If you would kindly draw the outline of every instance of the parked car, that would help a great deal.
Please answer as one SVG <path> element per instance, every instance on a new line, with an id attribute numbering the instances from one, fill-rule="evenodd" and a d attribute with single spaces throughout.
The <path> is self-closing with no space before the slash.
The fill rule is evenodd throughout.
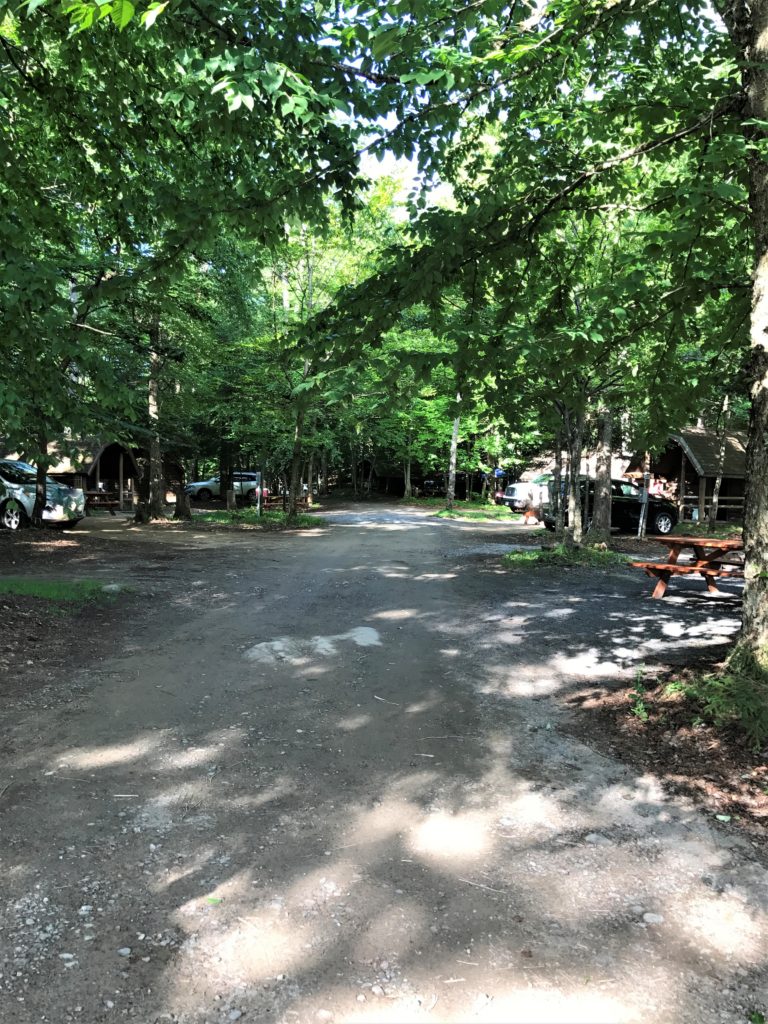
<path id="1" fill-rule="evenodd" d="M 15 530 L 28 524 L 33 515 L 36 493 L 36 468 L 24 462 L 13 460 L 0 460 L 0 525 L 8 529 Z M 74 527 L 85 515 L 85 498 L 83 490 L 67 487 L 46 476 L 46 503 L 41 517 L 46 523 Z"/>
<path id="2" fill-rule="evenodd" d="M 513 511 L 522 511 L 528 508 L 540 508 L 548 502 L 548 488 L 542 484 L 518 482 L 507 486 L 502 496 L 500 503 L 505 505 Z"/>
<path id="3" fill-rule="evenodd" d="M 235 471 L 233 475 L 232 485 L 236 495 L 244 496 L 248 500 L 255 500 L 258 496 L 258 489 L 260 481 L 260 473 L 252 471 Z M 192 500 L 206 501 L 213 497 L 220 497 L 220 479 L 218 475 L 206 480 L 188 483 L 184 490 Z M 266 497 L 268 493 L 267 489 L 262 487 L 262 496 Z"/>
<path id="4" fill-rule="evenodd" d="M 642 492 L 636 485 L 624 480 L 613 479 L 611 483 L 611 528 L 625 532 L 637 532 L 639 525 L 642 507 Z M 649 533 L 669 534 L 678 521 L 677 507 L 669 500 L 651 495 L 648 500 L 647 529 Z M 549 510 L 544 517 L 544 524 L 548 530 L 555 530 L 555 518 Z M 589 480 L 589 505 L 590 513 L 594 500 L 594 480 Z M 584 480 L 581 484 L 582 500 L 584 496 Z M 588 514 L 588 525 L 592 517 Z"/>

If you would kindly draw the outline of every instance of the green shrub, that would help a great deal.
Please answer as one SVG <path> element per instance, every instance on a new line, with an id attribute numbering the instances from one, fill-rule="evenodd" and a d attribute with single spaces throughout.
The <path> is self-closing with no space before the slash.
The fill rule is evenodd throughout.
<path id="1" fill-rule="evenodd" d="M 768 674 L 755 664 L 750 667 L 736 669 L 728 666 L 722 674 L 710 674 L 698 677 L 685 687 L 686 695 L 695 699 L 701 708 L 702 717 L 717 727 L 735 726 L 742 731 L 749 745 L 756 750 L 761 749 L 768 740 Z"/>
<path id="2" fill-rule="evenodd" d="M 511 552 L 503 557 L 504 564 L 510 568 L 519 568 L 539 566 L 552 566 L 571 567 L 584 566 L 598 568 L 626 567 L 631 556 L 610 550 L 596 547 L 578 546 L 568 547 L 562 543 L 549 548 Z"/>

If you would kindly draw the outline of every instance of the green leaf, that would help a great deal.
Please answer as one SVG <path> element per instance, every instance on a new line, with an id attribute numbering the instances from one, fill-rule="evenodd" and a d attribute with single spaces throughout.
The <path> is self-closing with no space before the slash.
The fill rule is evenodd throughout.
<path id="1" fill-rule="evenodd" d="M 111 9 L 111 19 L 121 32 L 127 26 L 134 16 L 135 8 L 131 0 L 115 0 Z"/>
<path id="2" fill-rule="evenodd" d="M 141 16 L 141 23 L 148 29 L 153 26 L 158 17 L 161 15 L 167 6 L 167 0 L 166 2 L 156 3 L 152 3 L 146 11 Z"/>

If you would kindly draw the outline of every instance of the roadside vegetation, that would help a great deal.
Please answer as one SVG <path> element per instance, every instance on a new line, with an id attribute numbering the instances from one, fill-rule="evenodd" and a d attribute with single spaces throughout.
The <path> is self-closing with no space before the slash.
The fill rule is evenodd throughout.
<path id="1" fill-rule="evenodd" d="M 711 527 L 704 523 L 684 521 L 676 524 L 672 531 L 673 534 L 685 536 L 696 536 L 721 539 L 741 538 L 743 530 L 741 522 L 718 523 Z"/>
<path id="2" fill-rule="evenodd" d="M 234 510 L 225 510 L 202 513 L 194 516 L 193 524 L 205 523 L 223 526 L 243 527 L 273 531 L 289 529 L 310 529 L 326 526 L 328 522 L 318 515 L 303 513 L 298 513 L 292 516 L 288 512 L 276 510 L 260 513 L 254 507 Z"/>
<path id="3" fill-rule="evenodd" d="M 478 505 L 459 503 L 454 504 L 451 508 L 446 508 L 443 502 L 443 506 L 436 514 L 437 518 L 470 520 L 480 522 L 500 521 L 511 522 L 517 522 L 522 521 L 522 516 L 509 510 L 506 506 L 498 506 L 491 504 Z"/>
<path id="4" fill-rule="evenodd" d="M 7 595 L 30 597 L 46 602 L 80 605 L 90 601 L 107 600 L 111 595 L 110 591 L 105 589 L 104 581 L 96 580 L 64 580 L 60 581 L 6 576 L 0 578 L 0 596 Z"/>
<path id="5" fill-rule="evenodd" d="M 552 547 L 511 552 L 503 556 L 503 564 L 509 569 L 533 569 L 546 566 L 557 566 L 565 568 L 580 567 L 587 567 L 603 569 L 618 568 L 627 568 L 631 557 L 609 549 L 581 546 L 570 546 L 563 544 L 557 544 Z"/>

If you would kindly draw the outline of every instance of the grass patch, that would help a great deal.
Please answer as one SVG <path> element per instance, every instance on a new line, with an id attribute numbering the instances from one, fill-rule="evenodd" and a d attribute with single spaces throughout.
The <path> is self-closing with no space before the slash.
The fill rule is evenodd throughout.
<path id="1" fill-rule="evenodd" d="M 595 547 L 566 547 L 562 543 L 550 548 L 511 552 L 503 556 L 503 563 L 510 568 L 526 568 L 540 566 L 579 567 L 607 568 L 626 567 L 631 557 L 622 553 Z"/>
<path id="2" fill-rule="evenodd" d="M 671 533 L 676 535 L 722 539 L 741 538 L 742 532 L 742 524 L 737 522 L 716 524 L 712 530 L 705 523 L 696 523 L 689 521 L 677 522 Z"/>
<path id="3" fill-rule="evenodd" d="M 248 507 L 243 509 L 214 511 L 194 516 L 193 522 L 200 522 L 236 526 L 243 525 L 260 528 L 265 530 L 298 529 L 314 528 L 327 525 L 327 521 L 316 515 L 304 513 L 299 513 L 292 519 L 283 510 L 272 510 L 259 515 L 257 509 Z"/>
<path id="4" fill-rule="evenodd" d="M 455 504 L 450 510 L 444 507 L 436 513 L 436 517 L 451 519 L 461 519 L 477 521 L 496 521 L 500 520 L 512 522 L 521 520 L 522 516 L 518 513 L 511 512 L 506 506 L 486 505 L 480 505 Z"/>
<path id="5" fill-rule="evenodd" d="M 88 580 L 79 580 L 59 581 L 35 579 L 20 577 L 0 577 L 0 595 L 26 596 L 59 603 L 83 603 L 106 595 L 103 590 L 104 581 Z"/>

